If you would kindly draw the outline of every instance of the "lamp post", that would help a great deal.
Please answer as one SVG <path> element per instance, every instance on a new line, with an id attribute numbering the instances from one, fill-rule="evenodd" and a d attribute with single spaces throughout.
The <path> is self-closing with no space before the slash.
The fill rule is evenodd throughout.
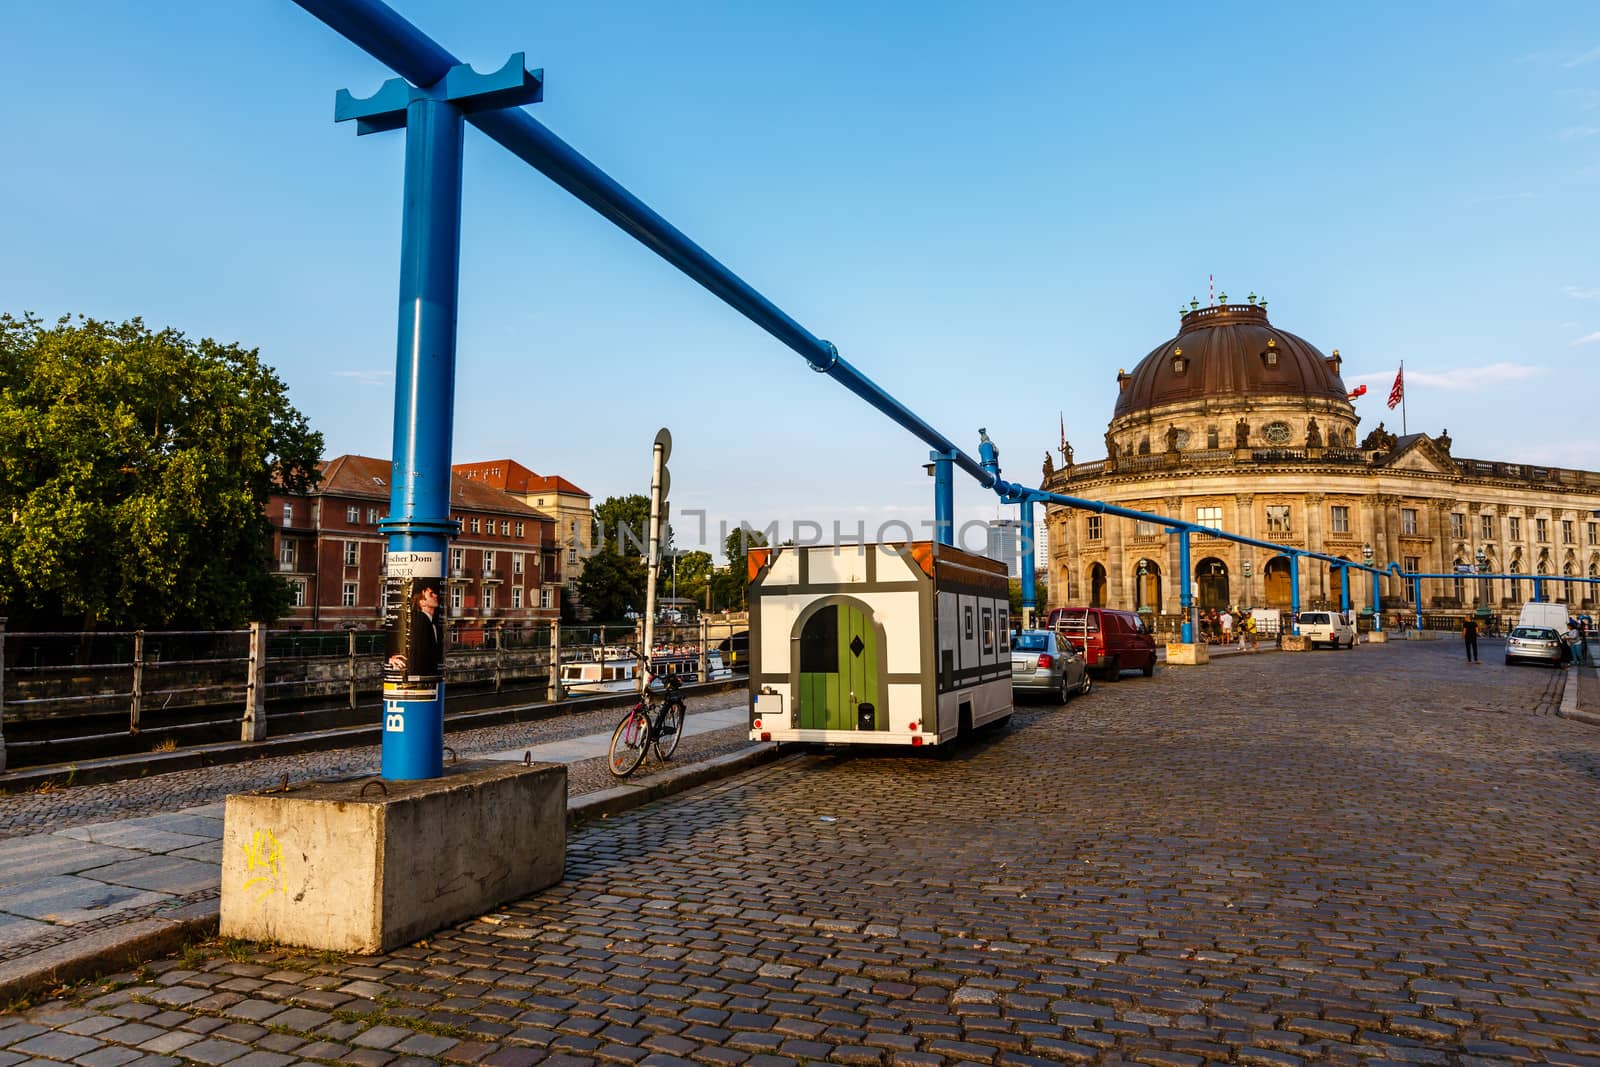
<path id="1" fill-rule="evenodd" d="M 1376 632 L 1382 632 L 1382 618 L 1379 591 L 1379 577 L 1375 570 L 1370 572 L 1371 590 L 1370 610 L 1372 614 L 1372 629 Z M 1368 566 L 1372 566 L 1374 559 L 1374 548 L 1369 540 L 1363 544 L 1362 553 L 1363 562 Z"/>
<path id="2" fill-rule="evenodd" d="M 1147 613 L 1151 610 L 1145 602 L 1146 598 L 1146 578 L 1148 571 L 1148 562 L 1142 558 L 1138 563 L 1136 568 L 1137 576 L 1136 611 L 1141 614 Z"/>
<path id="3" fill-rule="evenodd" d="M 1253 571 L 1253 565 L 1251 559 L 1245 559 L 1242 563 L 1242 574 L 1245 580 L 1244 603 L 1246 611 L 1252 606 L 1251 588 L 1250 581 Z"/>
<path id="4" fill-rule="evenodd" d="M 1481 577 L 1489 572 L 1489 562 L 1485 549 L 1481 545 L 1476 548 L 1474 558 L 1477 571 L 1480 575 L 1479 584 L 1479 604 L 1474 614 L 1480 616 L 1487 616 L 1491 614 L 1492 610 L 1489 603 L 1490 597 L 1487 577 Z"/>

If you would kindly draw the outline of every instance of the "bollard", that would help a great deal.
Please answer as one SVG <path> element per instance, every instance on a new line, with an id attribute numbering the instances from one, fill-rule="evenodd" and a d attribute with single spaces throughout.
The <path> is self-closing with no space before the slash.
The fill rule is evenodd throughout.
<path id="1" fill-rule="evenodd" d="M 709 680 L 707 660 L 708 626 L 705 617 L 701 616 L 699 620 L 699 636 L 698 677 L 701 682 L 705 682 Z"/>
<path id="2" fill-rule="evenodd" d="M 496 626 L 494 630 L 495 657 L 494 664 L 494 690 L 497 694 L 502 691 L 503 669 L 503 627 Z"/>
<path id="3" fill-rule="evenodd" d="M 134 632 L 129 734 L 138 734 L 141 730 L 143 683 L 144 640 L 145 633 L 142 629 Z"/>
<path id="4" fill-rule="evenodd" d="M 246 700 L 240 740 L 248 742 L 265 740 L 267 734 L 265 701 L 266 677 L 266 625 L 260 622 L 251 622 L 249 633 L 249 649 Z"/>
<path id="5" fill-rule="evenodd" d="M 0 772 L 4 772 L 6 768 L 6 755 L 3 724 L 4 718 L 4 683 L 5 645 L 5 631 L 6 621 L 5 617 L 0 617 Z"/>
<path id="6" fill-rule="evenodd" d="M 547 699 L 551 701 L 560 701 L 565 697 L 560 683 L 560 660 L 561 656 L 560 627 L 559 621 L 554 621 L 551 625 L 550 637 L 549 668 L 547 687 Z"/>
<path id="7" fill-rule="evenodd" d="M 350 710 L 355 711 L 358 705 L 357 694 L 357 636 L 355 630 L 349 630 L 347 634 L 347 669 L 348 691 L 348 706 Z"/>

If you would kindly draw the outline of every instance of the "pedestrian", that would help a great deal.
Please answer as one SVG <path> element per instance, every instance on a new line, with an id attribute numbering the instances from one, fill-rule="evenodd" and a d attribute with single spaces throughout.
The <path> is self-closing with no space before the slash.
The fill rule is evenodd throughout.
<path id="1" fill-rule="evenodd" d="M 1575 620 L 1569 619 L 1569 624 L 1565 636 L 1565 641 L 1568 651 L 1568 658 L 1573 666 L 1581 666 L 1583 653 L 1582 649 L 1580 631 Z"/>
<path id="2" fill-rule="evenodd" d="M 1469 617 L 1465 622 L 1463 628 L 1463 634 L 1467 659 L 1469 663 L 1479 663 L 1478 650 L 1478 629 L 1476 621 Z"/>
<path id="3" fill-rule="evenodd" d="M 1241 647 L 1248 641 L 1248 650 L 1253 653 L 1257 650 L 1258 638 L 1258 629 L 1253 613 L 1244 614 L 1241 623 Z"/>
<path id="4" fill-rule="evenodd" d="M 1221 644 L 1224 648 L 1231 644 L 1232 638 L 1233 616 L 1229 610 L 1224 608 L 1220 617 Z"/>

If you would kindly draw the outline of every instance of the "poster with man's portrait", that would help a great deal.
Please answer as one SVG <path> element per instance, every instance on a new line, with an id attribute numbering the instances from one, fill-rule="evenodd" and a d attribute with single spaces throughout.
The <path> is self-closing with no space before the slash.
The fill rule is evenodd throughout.
<path id="1" fill-rule="evenodd" d="M 384 679 L 386 688 L 436 685 L 442 677 L 443 612 L 442 607 L 442 576 L 437 573 L 436 553 L 389 553 L 389 569 L 386 582 L 386 648 Z"/>

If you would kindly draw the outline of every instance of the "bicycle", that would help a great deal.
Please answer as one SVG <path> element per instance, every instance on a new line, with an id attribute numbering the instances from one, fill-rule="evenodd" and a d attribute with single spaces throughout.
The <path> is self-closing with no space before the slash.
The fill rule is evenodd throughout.
<path id="1" fill-rule="evenodd" d="M 664 681 L 666 693 L 659 703 L 651 701 L 648 696 L 650 687 L 656 680 L 656 675 L 646 674 L 646 694 L 628 712 L 614 730 L 608 750 L 608 769 L 613 776 L 624 779 L 640 766 L 652 745 L 659 759 L 664 762 L 672 757 L 682 735 L 685 711 L 682 697 L 677 694 L 680 684 L 677 678 L 669 675 Z"/>

